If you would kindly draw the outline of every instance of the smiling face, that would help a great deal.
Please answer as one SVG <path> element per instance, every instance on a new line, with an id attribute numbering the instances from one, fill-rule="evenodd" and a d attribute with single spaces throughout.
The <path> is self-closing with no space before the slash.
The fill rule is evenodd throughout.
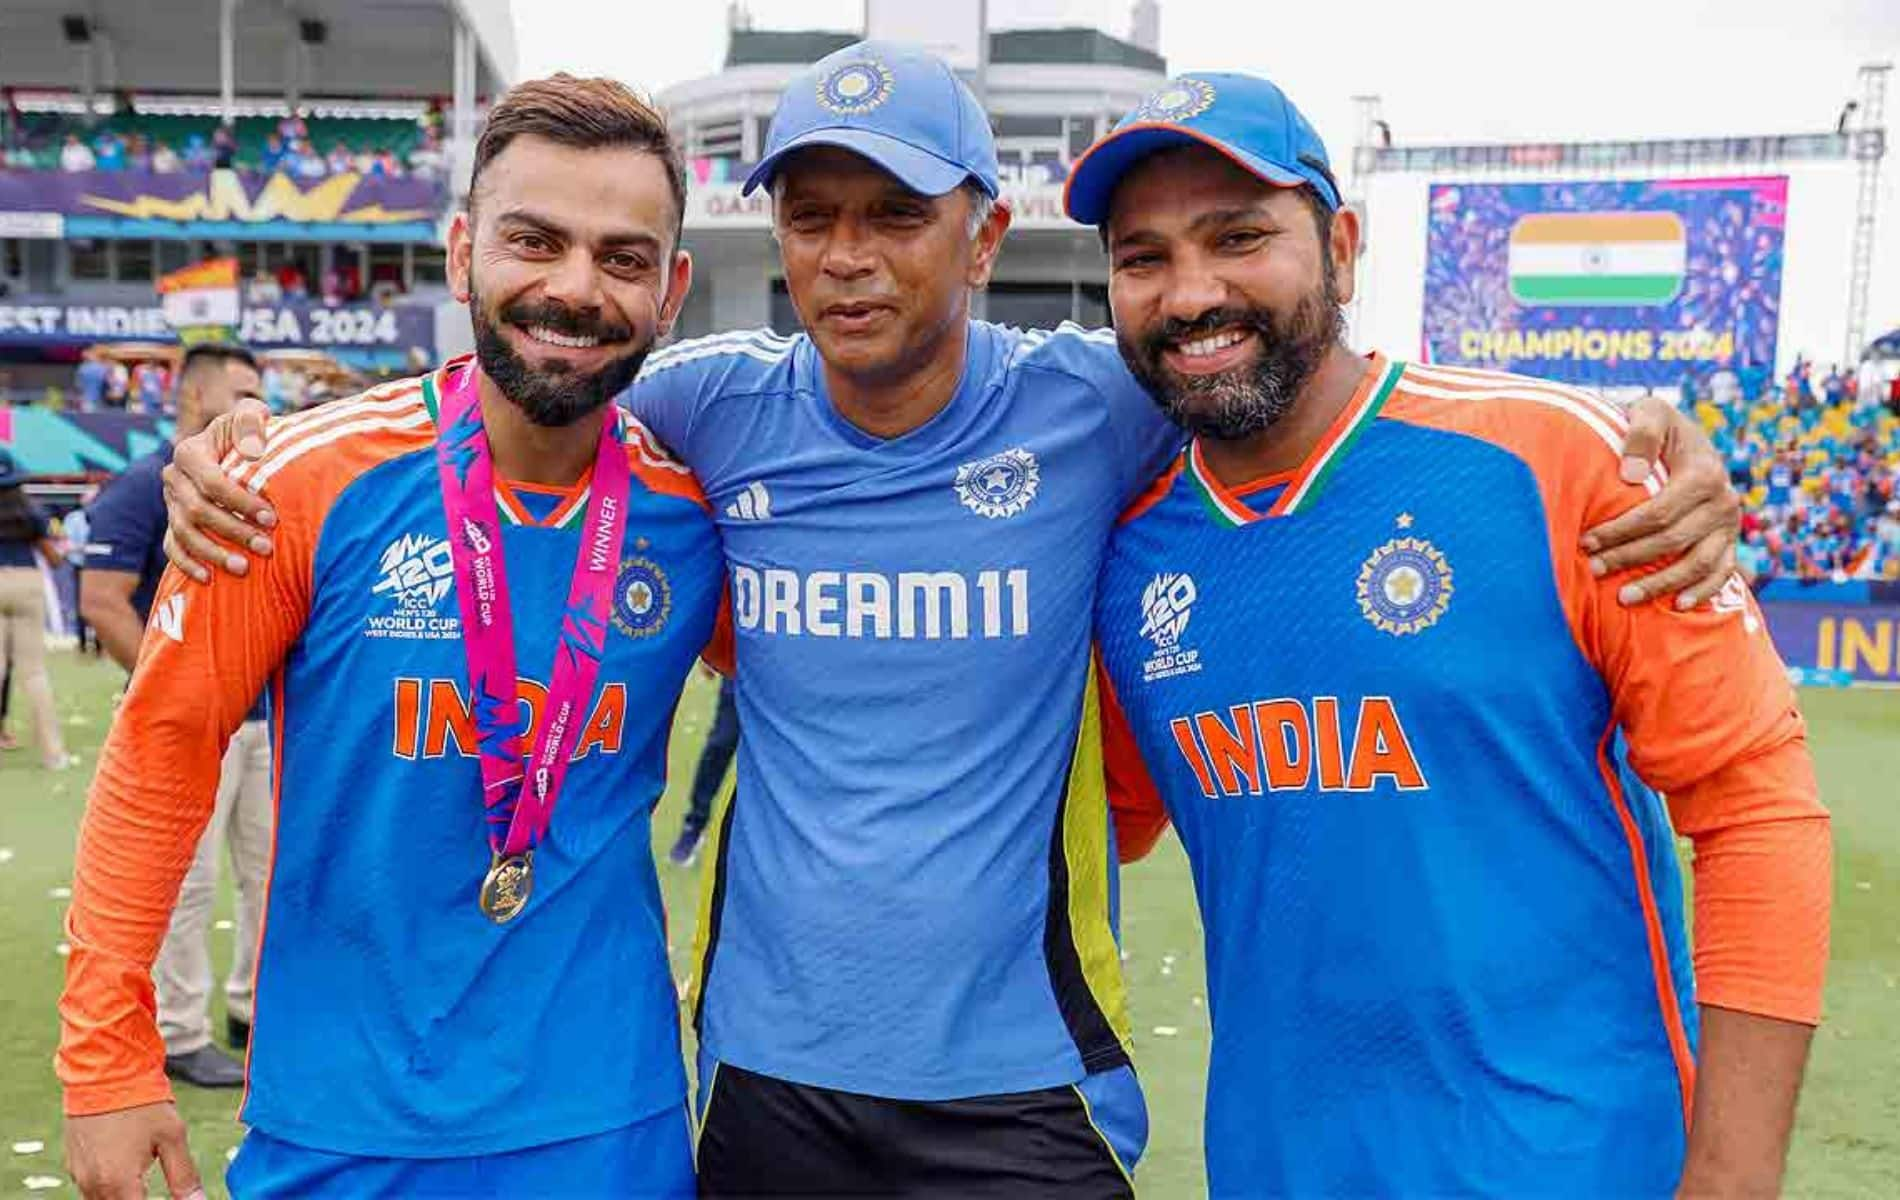
<path id="1" fill-rule="evenodd" d="M 1310 201 L 1296 189 L 1269 185 L 1209 148 L 1195 145 L 1154 153 L 1127 172 L 1115 191 L 1106 232 L 1111 266 L 1110 299 L 1123 358 L 1171 419 L 1196 435 L 1227 441 L 1251 437 L 1283 418 L 1343 332 L 1342 304 L 1350 299 L 1357 224 L 1351 212 L 1334 213 L 1323 231 Z"/>
<path id="2" fill-rule="evenodd" d="M 578 149 L 526 134 L 515 138 L 482 169 L 469 213 L 457 215 L 450 229 L 449 264 L 453 289 L 469 305 L 481 369 L 535 424 L 568 425 L 596 410 L 631 383 L 653 342 L 675 320 L 690 283 L 690 259 L 674 245 L 678 216 L 663 162 L 649 151 L 625 147 Z"/>
<path id="3" fill-rule="evenodd" d="M 971 290 L 986 283 L 1008 219 L 1000 208 L 972 235 L 973 200 L 966 187 L 935 197 L 921 195 L 859 155 L 831 147 L 813 147 L 789 157 L 775 184 L 774 220 L 788 291 L 799 315 L 829 368 L 868 382 L 900 381 L 934 359 L 949 337 L 963 338 Z"/>

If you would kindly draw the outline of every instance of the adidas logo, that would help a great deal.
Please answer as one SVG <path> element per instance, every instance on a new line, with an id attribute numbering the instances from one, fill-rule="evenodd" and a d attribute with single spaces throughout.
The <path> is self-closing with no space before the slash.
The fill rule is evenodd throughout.
<path id="1" fill-rule="evenodd" d="M 183 619 L 186 603 L 186 596 L 181 593 L 175 593 L 155 609 L 153 615 L 154 622 L 161 632 L 175 642 L 182 644 L 184 640 Z"/>
<path id="2" fill-rule="evenodd" d="M 747 486 L 725 510 L 727 516 L 736 520 L 749 521 L 763 521 L 771 518 L 771 501 L 769 492 L 762 482 L 754 481 Z"/>

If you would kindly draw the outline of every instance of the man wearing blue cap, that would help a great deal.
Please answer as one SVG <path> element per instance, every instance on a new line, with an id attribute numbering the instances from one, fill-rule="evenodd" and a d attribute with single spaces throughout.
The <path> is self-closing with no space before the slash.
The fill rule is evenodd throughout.
<path id="1" fill-rule="evenodd" d="M 1344 347 L 1341 306 L 1352 297 L 1358 234 L 1314 130 L 1274 85 L 1241 74 L 1177 78 L 1077 161 L 1066 192 L 1070 215 L 1101 228 L 1111 262 L 1111 299 L 1123 357 L 1192 442 L 1120 523 L 1107 558 L 1096 612 L 1112 733 L 1125 713 L 1148 773 L 1117 820 L 1123 855 L 1142 854 L 1172 816 L 1193 867 L 1206 935 L 1212 1043 L 1205 1131 L 1213 1194 L 1774 1195 L 1827 960 L 1829 837 L 1791 688 L 1748 592 L 1736 577 L 1707 605 L 1617 604 L 1618 578 L 1580 548 L 1586 529 L 1626 514 L 1660 483 L 1618 474 L 1624 414 L 1587 392 L 1524 377 L 1399 363 Z M 1695 841 L 1695 947 L 1691 960 L 1672 833 Z"/>
<path id="2" fill-rule="evenodd" d="M 691 1008 L 700 1034 L 699 1167 L 708 1194 L 1123 1195 L 1146 1135 L 1113 928 L 1114 876 L 1088 633 L 1102 553 L 1116 516 L 1180 444 L 1101 331 L 1020 332 L 970 320 L 970 295 L 985 284 L 1007 226 L 988 121 L 968 90 L 942 62 L 909 47 L 865 42 L 828 57 L 785 90 L 752 188 L 770 188 L 786 281 L 807 334 L 734 333 L 678 344 L 653 355 L 626 403 L 694 468 L 714 509 L 728 559 L 738 657 L 739 790 L 713 831 Z M 187 550 L 208 547 L 188 525 L 226 529 L 190 492 L 248 514 L 258 503 L 219 485 L 216 454 L 232 440 L 179 451 L 174 528 Z M 1691 529 L 1727 515 L 1718 502 L 1688 515 Z"/>

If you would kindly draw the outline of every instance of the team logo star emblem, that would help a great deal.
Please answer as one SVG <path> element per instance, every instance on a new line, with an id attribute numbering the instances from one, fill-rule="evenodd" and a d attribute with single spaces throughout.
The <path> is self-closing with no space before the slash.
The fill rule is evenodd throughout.
<path id="1" fill-rule="evenodd" d="M 817 97 L 819 104 L 829 111 L 841 115 L 859 115 L 873 110 L 888 100 L 893 88 L 893 76 L 885 65 L 874 59 L 863 59 L 843 65 L 829 74 L 818 84 Z"/>
<path id="2" fill-rule="evenodd" d="M 1134 120 L 1171 122 L 1187 120 L 1204 112 L 1214 103 L 1216 92 L 1212 85 L 1191 77 L 1182 77 L 1172 81 L 1145 99 L 1133 115 Z"/>
<path id="3" fill-rule="evenodd" d="M 1394 636 L 1414 635 L 1434 625 L 1447 611 L 1453 592 L 1452 571 L 1444 554 L 1426 539 L 1405 535 L 1386 542 L 1373 551 L 1359 570 L 1356 583 L 1357 601 L 1363 617 L 1377 629 Z M 1409 530 L 1414 520 L 1410 514 L 1399 514 L 1398 527 Z"/>
<path id="4" fill-rule="evenodd" d="M 1038 464 L 1033 454 L 1018 446 L 986 458 L 959 466 L 954 482 L 956 494 L 963 505 L 984 518 L 998 519 L 1013 516 L 1023 511 L 1038 493 L 1040 482 Z"/>

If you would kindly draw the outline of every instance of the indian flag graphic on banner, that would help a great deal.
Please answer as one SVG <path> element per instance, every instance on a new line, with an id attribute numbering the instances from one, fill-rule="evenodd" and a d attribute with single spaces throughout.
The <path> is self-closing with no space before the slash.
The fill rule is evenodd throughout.
<path id="1" fill-rule="evenodd" d="M 1538 212 L 1518 218 L 1509 236 L 1510 292 L 1521 304 L 1545 306 L 1630 306 L 1667 304 L 1676 297 L 1683 283 L 1686 259 L 1685 230 L 1680 215 L 1668 211 Z"/>

